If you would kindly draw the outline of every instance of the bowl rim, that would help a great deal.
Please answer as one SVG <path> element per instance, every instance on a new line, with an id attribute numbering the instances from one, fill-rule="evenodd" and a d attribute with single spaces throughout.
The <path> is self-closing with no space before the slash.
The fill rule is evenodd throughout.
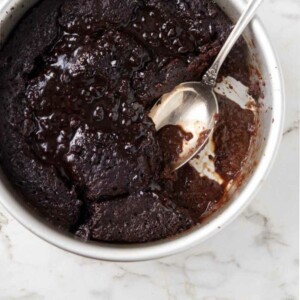
<path id="1" fill-rule="evenodd" d="M 225 208 L 220 214 L 209 220 L 202 226 L 193 230 L 188 231 L 181 235 L 161 241 L 143 244 L 119 245 L 104 243 L 85 243 L 57 230 L 46 224 L 34 216 L 16 199 L 8 186 L 0 179 L 0 202 L 9 213 L 20 223 L 31 232 L 51 244 L 69 252 L 86 257 L 107 261 L 122 262 L 144 261 L 160 258 L 184 251 L 207 239 L 222 229 L 236 218 L 251 201 L 261 187 L 273 164 L 280 145 L 283 129 L 285 110 L 285 100 L 284 85 L 280 63 L 268 37 L 265 29 L 258 17 L 255 17 L 250 24 L 258 44 L 263 46 L 262 56 L 267 56 L 266 61 L 266 69 L 271 73 L 270 83 L 272 94 L 272 116 L 276 121 L 271 126 L 270 132 L 266 139 L 264 150 L 269 155 L 263 155 L 259 161 L 251 177 L 236 199 Z M 5 4 L 0 10 L 5 9 Z M 12 5 L 18 1 L 13 1 Z"/>

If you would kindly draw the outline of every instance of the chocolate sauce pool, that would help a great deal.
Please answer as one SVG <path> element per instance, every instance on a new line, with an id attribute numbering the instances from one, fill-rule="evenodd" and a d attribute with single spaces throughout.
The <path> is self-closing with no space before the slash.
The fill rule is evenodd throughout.
<path id="1" fill-rule="evenodd" d="M 220 116 L 214 136 L 216 147 L 215 163 L 218 171 L 225 179 L 224 186 L 199 175 L 189 164 L 175 172 L 166 172 L 166 167 L 170 160 L 182 150 L 178 140 L 186 135 L 175 128 L 166 128 L 158 133 L 148 115 L 150 109 L 162 94 L 169 92 L 180 82 L 200 80 L 203 74 L 213 61 L 230 32 L 232 26 L 229 20 L 213 2 L 208 0 L 154 0 L 144 1 L 122 0 L 44 0 L 28 12 L 15 29 L 0 52 L 0 163 L 8 178 L 23 195 L 25 200 L 47 221 L 82 238 L 110 242 L 139 243 L 162 239 L 184 231 L 201 221 L 201 217 L 222 199 L 227 181 L 237 177 L 247 154 L 255 126 L 252 112 L 243 110 L 236 104 L 225 98 L 220 98 Z M 245 45 L 241 40 L 231 54 L 223 70 L 223 74 L 229 74 L 249 84 L 248 68 L 245 62 Z"/>

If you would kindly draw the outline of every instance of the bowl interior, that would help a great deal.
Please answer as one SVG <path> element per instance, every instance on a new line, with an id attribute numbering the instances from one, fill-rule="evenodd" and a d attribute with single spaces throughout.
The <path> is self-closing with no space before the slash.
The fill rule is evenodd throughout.
<path id="1" fill-rule="evenodd" d="M 18 194 L 11 186 L 4 175 L 0 173 L 0 201 L 15 218 L 31 231 L 56 246 L 81 255 L 100 259 L 116 261 L 132 261 L 152 259 L 172 254 L 188 248 L 217 232 L 237 216 L 248 203 L 264 179 L 278 148 L 282 128 L 284 111 L 283 100 L 283 90 L 279 66 L 272 48 L 259 21 L 255 19 L 245 32 L 244 36 L 249 48 L 249 60 L 254 69 L 258 69 L 262 77 L 261 86 L 264 96 L 260 101 L 259 124 L 259 134 L 255 140 L 255 144 L 243 171 L 247 175 L 241 184 L 232 193 L 231 199 L 221 207 L 218 211 L 208 218 L 201 224 L 182 234 L 165 240 L 145 244 L 117 245 L 91 242 L 83 243 L 67 233 L 61 232 L 46 223 L 35 213 L 25 205 Z M 1 28 L 0 47 L 3 43 L 15 25 L 22 16 L 38 0 L 12 0 L 2 0 L 0 6 L 0 24 Z M 244 1 L 232 0 L 225 1 L 216 1 L 229 17 L 235 22 L 244 8 Z"/>

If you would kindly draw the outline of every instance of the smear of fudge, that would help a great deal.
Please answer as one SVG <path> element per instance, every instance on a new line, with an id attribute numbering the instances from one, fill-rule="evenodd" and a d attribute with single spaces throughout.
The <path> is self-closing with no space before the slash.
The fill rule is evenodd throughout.
<path id="1" fill-rule="evenodd" d="M 158 135 L 159 144 L 161 148 L 164 162 L 167 166 L 166 167 L 172 169 L 172 165 L 179 157 L 183 150 L 184 142 L 191 140 L 193 138 L 193 134 L 189 132 L 185 132 L 182 127 L 173 125 L 167 125 L 159 130 Z"/>
<path id="2" fill-rule="evenodd" d="M 193 168 L 187 165 L 178 170 L 177 176 L 179 178 L 175 181 L 174 186 L 176 192 L 174 198 L 176 199 L 175 202 L 181 207 L 188 209 L 190 214 L 195 220 L 199 221 L 204 213 L 207 213 L 212 206 L 218 203 L 224 194 L 225 190 L 224 185 L 220 185 L 216 182 L 206 177 L 200 176 L 198 172 Z"/>
<path id="3" fill-rule="evenodd" d="M 251 139 L 257 130 L 254 121 L 254 114 L 249 110 L 244 110 L 237 104 L 224 97 L 218 97 L 220 112 L 214 135 L 214 139 L 216 146 L 215 155 L 216 153 L 215 161 L 215 165 L 218 172 L 228 181 L 236 177 L 241 169 L 244 160 L 246 159 Z"/>

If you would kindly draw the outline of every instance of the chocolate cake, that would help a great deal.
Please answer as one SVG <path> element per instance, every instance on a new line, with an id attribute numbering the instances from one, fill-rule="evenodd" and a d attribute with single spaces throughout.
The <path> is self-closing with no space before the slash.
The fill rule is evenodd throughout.
<path id="1" fill-rule="evenodd" d="M 166 166 L 174 153 L 166 154 L 166 150 L 175 147 L 174 139 L 184 135 L 170 129 L 157 132 L 148 114 L 154 103 L 165 93 L 169 92 L 179 83 L 199 80 L 213 61 L 232 29 L 232 24 L 216 4 L 209 0 L 43 0 L 30 10 L 17 25 L 0 52 L 0 162 L 3 170 L 11 182 L 22 194 L 25 201 L 45 219 L 61 229 L 68 231 L 81 238 L 108 242 L 139 243 L 163 239 L 187 230 L 199 222 L 203 216 L 224 197 L 226 183 L 237 176 L 247 155 L 254 126 L 254 115 L 225 98 L 220 98 L 220 116 L 214 135 L 216 150 L 215 164 L 218 171 L 224 178 L 224 184 L 220 185 L 211 179 L 200 176 L 189 164 L 175 172 L 166 172 Z M 223 69 L 223 74 L 230 74 L 245 82 L 249 81 L 248 68 L 245 61 L 245 45 L 241 40 L 232 52 Z"/>

